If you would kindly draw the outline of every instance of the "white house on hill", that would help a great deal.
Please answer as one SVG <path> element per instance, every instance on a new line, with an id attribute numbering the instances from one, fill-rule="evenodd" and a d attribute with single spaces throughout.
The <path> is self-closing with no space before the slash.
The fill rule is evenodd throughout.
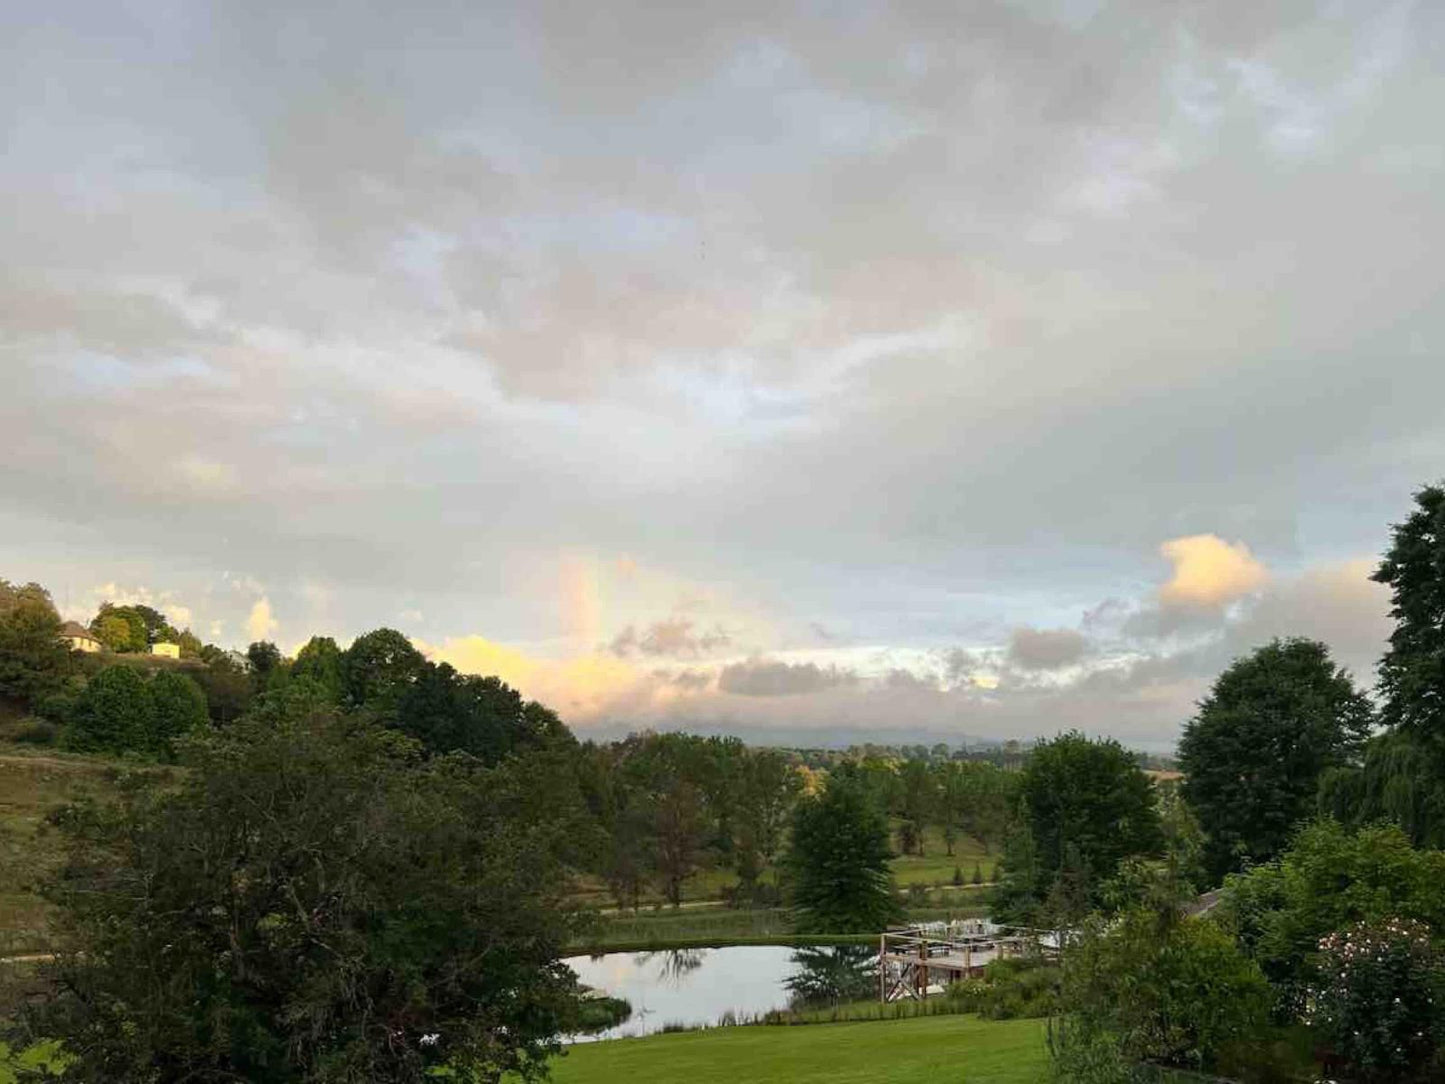
<path id="1" fill-rule="evenodd" d="M 151 645 L 150 654 L 156 656 L 160 656 L 175 659 L 180 659 L 180 648 L 178 644 L 165 641 L 161 641 Z"/>
<path id="2" fill-rule="evenodd" d="M 74 621 L 66 621 L 61 627 L 60 636 L 67 641 L 71 649 L 91 653 L 100 652 L 103 648 L 102 643 L 85 627 Z"/>

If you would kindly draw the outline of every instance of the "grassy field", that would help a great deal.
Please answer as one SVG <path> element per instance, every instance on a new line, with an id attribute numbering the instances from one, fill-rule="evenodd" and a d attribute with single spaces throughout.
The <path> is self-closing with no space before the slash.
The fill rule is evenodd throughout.
<path id="1" fill-rule="evenodd" d="M 556 1084 L 598 1084 L 684 1081 L 690 1084 L 1017 1084 L 1036 1084 L 1046 1078 L 1047 1061 L 1042 1020 L 988 1021 L 957 1015 L 873 1023 L 828 1024 L 804 1027 L 736 1027 L 580 1045 L 552 1064 Z"/>

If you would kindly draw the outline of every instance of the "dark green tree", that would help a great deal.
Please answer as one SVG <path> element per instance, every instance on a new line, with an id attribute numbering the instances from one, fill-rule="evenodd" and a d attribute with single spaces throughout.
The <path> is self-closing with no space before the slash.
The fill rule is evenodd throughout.
<path id="1" fill-rule="evenodd" d="M 186 746 L 187 771 L 173 787 L 130 790 L 118 807 L 71 807 L 56 819 L 70 845 L 69 861 L 47 890 L 65 934 L 62 953 L 49 965 L 50 995 L 28 1018 L 33 1034 L 62 1038 L 76 1078 L 131 1084 L 171 1081 L 270 1084 L 423 1084 L 444 1067 L 458 1080 L 495 1082 L 508 1070 L 536 1080 L 569 1020 L 576 979 L 558 958 L 573 929 L 564 898 L 567 882 L 558 864 L 560 825 L 547 815 L 547 782 L 520 762 L 489 771 L 469 759 L 423 758 L 407 738 L 356 719 L 322 715 L 278 724 L 243 722 Z"/>
<path id="2" fill-rule="evenodd" d="M 1379 668 L 1380 715 L 1388 731 L 1369 742 L 1361 769 L 1341 768 L 1327 773 L 1320 784 L 1322 807 L 1349 824 L 1360 825 L 1387 818 L 1403 826 L 1417 844 L 1445 848 L 1445 488 L 1434 484 L 1415 494 L 1415 509 L 1407 519 L 1394 527 L 1391 545 L 1373 578 L 1390 588 L 1395 629 Z"/>
<path id="3" fill-rule="evenodd" d="M 1372 708 L 1366 696 L 1355 688 L 1348 674 L 1332 662 L 1325 644 L 1305 639 L 1276 640 L 1231 664 L 1216 681 L 1185 730 L 1178 751 L 1185 778 L 1182 791 L 1207 837 L 1205 864 L 1212 883 L 1249 861 L 1266 862 L 1283 851 L 1296 825 L 1314 814 L 1321 776 L 1330 769 L 1357 762 L 1372 722 Z"/>
<path id="4" fill-rule="evenodd" d="M 156 755 L 169 759 L 175 757 L 177 740 L 206 726 L 208 721 L 207 701 L 204 692 L 188 675 L 165 669 L 155 674 L 148 683 L 153 706 L 152 748 Z"/>
<path id="5" fill-rule="evenodd" d="M 1003 920 L 1024 923 L 1043 920 L 1042 912 L 1051 900 L 1053 909 L 1081 910 L 1104 904 L 1104 886 L 1127 856 L 1159 854 L 1163 841 L 1152 786 L 1129 752 L 1113 739 L 1095 741 L 1073 731 L 1037 746 L 1028 758 L 1019 782 L 1022 822 L 1000 864 L 1001 884 L 995 895 L 995 913 Z"/>
<path id="6" fill-rule="evenodd" d="M 284 658 L 277 645 L 272 642 L 263 640 L 250 643 L 245 653 L 255 683 L 258 689 L 265 689 L 273 673 L 283 666 Z"/>
<path id="7" fill-rule="evenodd" d="M 403 634 L 393 629 L 381 628 L 358 637 L 345 652 L 343 672 L 343 704 L 352 709 L 365 707 L 379 714 L 386 715 L 393 712 L 401 698 L 425 668 L 426 660 Z"/>
<path id="8" fill-rule="evenodd" d="M 343 694 L 344 668 L 343 653 L 333 638 L 324 636 L 314 636 L 298 651 L 291 668 L 291 678 L 315 682 L 324 697 L 333 704 L 339 703 Z"/>
<path id="9" fill-rule="evenodd" d="M 794 928 L 803 933 L 879 933 L 902 917 L 891 870 L 887 820 L 862 781 L 854 774 L 836 770 L 829 778 L 821 794 L 800 800 L 794 809 L 789 849 L 786 856 Z"/>
<path id="10" fill-rule="evenodd" d="M 1425 487 L 1415 495 L 1416 508 L 1406 520 L 1394 527 L 1391 547 L 1372 578 L 1390 588 L 1395 629 L 1379 666 L 1378 689 L 1382 699 L 1381 718 L 1387 726 L 1445 745 L 1445 488 L 1436 485 Z"/>
<path id="11" fill-rule="evenodd" d="M 102 669 L 89 680 L 76 702 L 65 738 L 67 747 L 80 751 L 149 756 L 156 750 L 156 723 L 155 704 L 149 683 L 132 666 L 114 665 Z"/>

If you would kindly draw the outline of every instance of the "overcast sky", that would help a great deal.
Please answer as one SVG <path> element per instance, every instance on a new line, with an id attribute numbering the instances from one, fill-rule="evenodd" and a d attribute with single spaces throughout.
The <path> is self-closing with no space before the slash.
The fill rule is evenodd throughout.
<path id="1" fill-rule="evenodd" d="M 0 577 L 46 583 L 67 615 L 88 619 L 101 599 L 147 601 L 220 644 L 338 637 L 389 624 L 462 669 L 499 673 L 588 733 L 675 726 L 801 743 L 1033 736 L 1073 727 L 1165 748 L 1226 661 L 1277 634 L 1319 636 L 1366 683 L 1390 626 L 1369 572 L 1416 487 L 1445 475 L 1445 6 L 1437 3 L 1222 3 L 718 4 L 53 0 L 0 11 L 0 441 Z"/>

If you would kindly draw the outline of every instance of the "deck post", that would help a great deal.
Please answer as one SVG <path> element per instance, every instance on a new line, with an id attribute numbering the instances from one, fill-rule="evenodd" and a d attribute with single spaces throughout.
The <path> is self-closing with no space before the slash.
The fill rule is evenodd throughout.
<path id="1" fill-rule="evenodd" d="M 887 936 L 886 932 L 880 935 L 880 943 L 878 961 L 878 977 L 880 1001 L 884 1003 L 888 1002 L 886 956 Z"/>

